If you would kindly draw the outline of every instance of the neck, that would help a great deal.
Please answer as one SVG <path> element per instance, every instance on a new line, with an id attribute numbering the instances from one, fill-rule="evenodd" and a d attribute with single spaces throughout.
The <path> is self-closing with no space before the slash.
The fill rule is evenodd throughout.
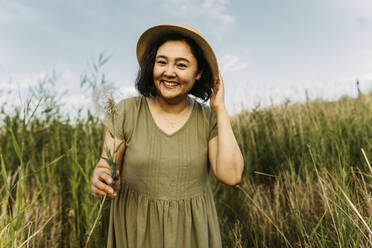
<path id="1" fill-rule="evenodd" d="M 191 104 L 191 99 L 188 98 L 188 96 L 183 97 L 185 98 L 174 100 L 168 100 L 161 97 L 157 97 L 153 98 L 153 101 L 155 105 L 163 111 L 172 114 L 177 114 L 182 112 L 188 108 Z"/>

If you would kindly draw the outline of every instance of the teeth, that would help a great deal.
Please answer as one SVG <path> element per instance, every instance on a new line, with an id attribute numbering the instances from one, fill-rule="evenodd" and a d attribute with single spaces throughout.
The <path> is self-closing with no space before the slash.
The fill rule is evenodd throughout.
<path id="1" fill-rule="evenodd" d="M 179 84 L 175 82 L 173 82 L 163 81 L 164 84 L 168 86 L 176 86 Z"/>

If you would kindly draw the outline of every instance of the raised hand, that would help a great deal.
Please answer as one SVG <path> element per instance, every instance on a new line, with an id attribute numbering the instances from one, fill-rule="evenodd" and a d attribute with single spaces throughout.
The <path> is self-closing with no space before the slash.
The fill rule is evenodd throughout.
<path id="1" fill-rule="evenodd" d="M 216 113 L 217 110 L 218 112 L 218 109 L 225 108 L 224 95 L 224 84 L 220 73 L 219 76 L 213 87 L 213 91 L 210 98 L 210 106 L 212 110 Z"/>

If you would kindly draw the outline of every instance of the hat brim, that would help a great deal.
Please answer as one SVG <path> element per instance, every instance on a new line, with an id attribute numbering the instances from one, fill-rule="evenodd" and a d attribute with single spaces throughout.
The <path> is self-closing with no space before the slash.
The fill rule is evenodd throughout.
<path id="1" fill-rule="evenodd" d="M 198 44 L 202 50 L 207 61 L 211 69 L 214 81 L 214 82 L 218 79 L 219 73 L 218 65 L 216 57 L 212 48 L 205 39 L 197 30 L 190 26 L 186 25 L 158 25 L 150 28 L 145 31 L 140 37 L 137 43 L 136 53 L 138 62 L 140 64 L 143 56 L 147 48 L 160 37 L 168 33 L 179 33 L 194 40 Z"/>

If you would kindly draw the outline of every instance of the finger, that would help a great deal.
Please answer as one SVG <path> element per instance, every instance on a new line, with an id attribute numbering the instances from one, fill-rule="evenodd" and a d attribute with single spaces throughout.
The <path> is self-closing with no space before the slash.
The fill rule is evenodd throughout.
<path id="1" fill-rule="evenodd" d="M 117 195 L 117 193 L 115 192 L 112 194 L 110 194 L 101 190 L 97 189 L 99 188 L 94 187 L 93 192 L 92 190 L 92 195 L 97 198 L 101 199 L 106 195 L 107 199 L 114 199 Z"/>
<path id="2" fill-rule="evenodd" d="M 117 169 L 115 174 L 115 178 L 119 178 L 120 174 L 120 170 L 118 169 Z"/>
<path id="3" fill-rule="evenodd" d="M 221 75 L 219 74 L 216 80 L 216 84 L 220 82 L 221 80 Z"/>
<path id="4" fill-rule="evenodd" d="M 99 168 L 110 169 L 110 165 L 102 158 L 101 158 L 98 163 L 96 167 Z"/>
<path id="5" fill-rule="evenodd" d="M 223 80 L 221 75 L 220 73 L 218 79 L 219 85 L 223 86 L 224 85 Z"/>
<path id="6" fill-rule="evenodd" d="M 100 181 L 97 181 L 95 185 L 94 183 L 94 187 L 95 187 L 100 190 L 105 192 L 106 193 L 111 194 L 115 193 L 114 192 L 113 188 L 106 184 Z"/>
<path id="7" fill-rule="evenodd" d="M 115 192 L 114 193 L 118 191 L 120 187 L 120 180 L 117 180 L 114 185 L 113 187 Z"/>
<path id="8" fill-rule="evenodd" d="M 105 174 L 110 175 L 111 173 L 111 172 L 110 168 L 98 167 L 97 166 L 94 170 L 93 174 L 95 175 L 93 177 L 99 178 L 101 174 Z"/>
<path id="9" fill-rule="evenodd" d="M 111 178 L 110 174 L 105 171 L 106 172 L 103 172 L 98 175 L 98 179 L 101 181 L 105 182 L 107 184 L 111 184 L 113 181 L 112 176 Z"/>
<path id="10" fill-rule="evenodd" d="M 91 193 L 94 197 L 102 199 L 100 198 L 103 198 L 106 193 L 106 192 L 103 191 L 94 186 L 92 186 L 91 189 Z"/>

